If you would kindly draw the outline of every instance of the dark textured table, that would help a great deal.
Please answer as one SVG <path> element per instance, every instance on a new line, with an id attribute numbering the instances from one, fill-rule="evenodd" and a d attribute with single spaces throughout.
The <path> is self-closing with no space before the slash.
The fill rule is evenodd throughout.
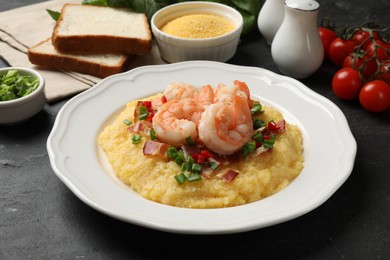
<path id="1" fill-rule="evenodd" d="M 165 233 L 122 222 L 99 213 L 82 202 L 58 179 L 51 168 L 46 148 L 46 141 L 58 112 L 67 100 L 45 106 L 44 110 L 23 124 L 9 127 L 0 126 L 0 259 L 151 259 L 172 258 L 195 259 L 342 259 L 390 259 L 390 111 L 378 114 L 368 113 L 356 102 L 345 102 L 336 98 L 331 89 L 331 79 L 337 68 L 326 61 L 317 73 L 302 81 L 305 85 L 334 102 L 345 114 L 358 145 L 358 150 L 353 172 L 343 186 L 328 200 L 322 205 L 304 216 L 278 225 L 239 234 L 202 236 Z M 363 22 L 369 17 L 377 17 L 382 23 L 390 25 L 390 1 L 342 0 L 336 2 L 322 0 L 321 4 L 320 17 L 330 17 L 341 24 Z M 268 46 L 257 30 L 253 34 L 244 38 L 235 57 L 228 62 L 239 65 L 262 67 L 278 73 Z M 40 2 L 40 0 L 20 0 L 16 1 L 0 1 L 0 11 Z M 6 66 L 6 61 L 0 61 L 0 67 Z"/>

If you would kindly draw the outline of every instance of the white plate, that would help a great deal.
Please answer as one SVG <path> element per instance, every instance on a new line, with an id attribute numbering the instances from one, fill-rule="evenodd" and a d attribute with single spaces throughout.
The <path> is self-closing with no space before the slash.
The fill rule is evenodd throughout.
<path id="1" fill-rule="evenodd" d="M 323 203 L 343 184 L 352 171 L 356 154 L 356 143 L 345 117 L 339 108 L 327 99 L 311 90 L 298 81 L 260 68 L 235 66 L 216 62 L 193 61 L 166 65 L 159 65 L 142 67 L 104 79 L 94 87 L 78 95 L 65 104 L 59 113 L 47 142 L 47 147 L 52 168 L 59 178 L 85 203 L 103 213 L 126 222 L 150 228 L 169 232 L 195 234 L 211 234 L 234 233 L 257 229 L 290 220 L 309 212 Z M 277 194 L 256 202 L 234 207 L 217 209 L 186 209 L 159 204 L 145 199 L 124 185 L 111 173 L 97 144 L 97 137 L 112 116 L 122 109 L 128 101 L 148 96 L 160 92 L 172 81 L 182 81 L 198 86 L 209 84 L 215 86 L 219 83 L 231 84 L 236 79 L 246 82 L 250 88 L 252 95 L 268 105 L 274 106 L 282 112 L 288 122 L 298 125 L 303 132 L 305 161 L 303 171 L 290 185 Z"/>

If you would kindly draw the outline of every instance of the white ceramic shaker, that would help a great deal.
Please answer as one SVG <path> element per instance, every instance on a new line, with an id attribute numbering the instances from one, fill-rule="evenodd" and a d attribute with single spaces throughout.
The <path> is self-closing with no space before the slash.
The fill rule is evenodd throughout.
<path id="1" fill-rule="evenodd" d="M 283 20 L 285 11 L 284 8 L 284 0 L 266 0 L 261 9 L 257 21 L 258 27 L 261 33 L 267 42 L 267 43 L 271 45 L 273 39 L 281 24 Z"/>
<path id="2" fill-rule="evenodd" d="M 285 0 L 285 14 L 284 19 L 272 42 L 271 50 L 273 59 L 281 72 L 286 75 L 295 78 L 306 78 L 315 72 L 321 65 L 323 61 L 323 50 L 321 38 L 320 38 L 317 25 L 317 18 L 320 6 L 319 3 L 313 0 Z"/>

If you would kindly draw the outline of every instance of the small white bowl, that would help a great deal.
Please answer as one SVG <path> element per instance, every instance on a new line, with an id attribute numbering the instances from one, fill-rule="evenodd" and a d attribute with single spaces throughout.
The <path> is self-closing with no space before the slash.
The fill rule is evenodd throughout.
<path id="1" fill-rule="evenodd" d="M 26 75 L 38 78 L 39 82 L 38 88 L 34 91 L 26 96 L 18 98 L 13 100 L 5 101 L 0 101 L 0 125 L 9 125 L 18 123 L 26 120 L 41 111 L 44 106 L 46 102 L 43 90 L 44 90 L 45 81 L 41 74 L 34 70 L 28 68 L 16 67 L 7 67 L 5 68 L 0 68 L 0 77 L 7 73 L 10 70 L 18 70 L 20 75 Z"/>
<path id="2" fill-rule="evenodd" d="M 239 41 L 243 26 L 243 19 L 241 14 L 233 8 L 223 4 L 208 2 L 202 2 L 186 2 L 170 5 L 157 11 L 153 16 L 151 20 L 151 27 L 159 49 L 162 59 L 170 63 L 192 60 L 208 60 L 225 62 L 235 55 Z M 226 34 L 217 37 L 200 39 L 193 39 L 177 37 L 163 32 L 160 29 L 168 22 L 176 18 L 192 14 L 208 14 L 221 16 L 232 22 L 235 26 L 234 30 Z"/>

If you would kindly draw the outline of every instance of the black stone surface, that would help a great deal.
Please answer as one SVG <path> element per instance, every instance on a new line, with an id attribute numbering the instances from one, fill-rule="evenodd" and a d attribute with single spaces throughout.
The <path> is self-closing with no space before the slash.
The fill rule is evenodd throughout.
<path id="1" fill-rule="evenodd" d="M 311 77 L 302 81 L 305 85 L 334 102 L 345 114 L 358 145 L 358 150 L 353 172 L 343 186 L 328 200 L 318 208 L 296 219 L 277 225 L 253 231 L 230 235 L 181 235 L 156 231 L 122 222 L 99 213 L 82 202 L 58 179 L 51 168 L 46 148 L 46 141 L 58 112 L 67 100 L 46 106 L 41 112 L 23 124 L 9 127 L 0 126 L 0 259 L 207 259 L 390 259 L 390 111 L 378 114 L 368 113 L 356 102 L 346 102 L 336 98 L 331 89 L 331 78 L 338 68 L 326 61 L 321 68 Z M 342 0 L 336 1 L 322 0 L 319 18 L 328 17 L 342 24 L 357 24 L 365 21 L 370 17 L 377 17 L 381 23 L 390 25 L 390 0 Z M 235 57 L 228 62 L 233 64 L 260 67 L 278 72 L 271 57 L 270 48 L 257 30 L 244 38 Z M 5 1 L 1 0 L 0 12 L 41 1 L 33 0 Z M 6 66 L 6 61 L 0 61 L 0 67 Z M 326 128 L 322 131 L 326 139 Z"/>

